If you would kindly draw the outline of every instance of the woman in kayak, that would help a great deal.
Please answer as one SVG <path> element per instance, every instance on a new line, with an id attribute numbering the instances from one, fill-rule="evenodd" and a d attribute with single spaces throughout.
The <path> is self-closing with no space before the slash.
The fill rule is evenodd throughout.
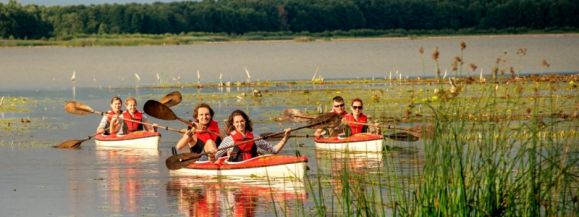
<path id="1" fill-rule="evenodd" d="M 193 110 L 194 112 L 193 116 L 195 120 L 193 124 L 190 125 L 190 129 L 186 131 L 182 137 L 178 142 L 175 147 L 176 149 L 173 154 L 176 154 L 177 150 L 179 150 L 188 145 L 191 153 L 200 153 L 204 151 L 210 155 L 214 155 L 217 151 L 217 144 L 221 144 L 221 138 L 219 134 L 219 127 L 217 122 L 213 120 L 214 114 L 215 114 L 212 108 L 208 104 L 202 103 L 196 106 Z"/>
<path id="2" fill-rule="evenodd" d="M 222 140 L 224 141 L 219 145 L 222 147 L 234 146 L 233 147 L 218 151 L 216 157 L 220 157 L 226 154 L 230 157 L 228 161 L 233 162 L 243 161 L 258 156 L 257 151 L 257 147 L 268 152 L 276 154 L 283 149 L 290 135 L 291 129 L 285 129 L 285 133 L 283 138 L 276 145 L 272 145 L 266 141 L 261 139 L 255 140 L 256 138 L 253 133 L 252 123 L 247 114 L 240 110 L 236 110 L 232 112 L 227 121 L 227 132 L 230 134 Z"/>
<path id="3" fill-rule="evenodd" d="M 349 127 L 346 133 L 347 136 L 353 135 L 361 133 L 370 133 L 379 134 L 380 132 L 378 124 L 369 124 L 368 118 L 363 112 L 363 101 L 359 98 L 354 98 L 351 103 L 351 107 L 352 113 L 347 114 L 344 118 L 344 122 L 348 124 Z"/>
<path id="4" fill-rule="evenodd" d="M 107 111 L 103 116 L 97 128 L 96 134 L 113 135 L 122 135 L 123 133 L 122 128 L 123 130 L 123 122 L 120 117 L 122 113 L 122 99 L 117 96 L 113 96 L 111 100 L 110 106 L 111 110 Z"/>
<path id="5" fill-rule="evenodd" d="M 133 97 L 129 97 L 125 99 L 125 104 L 126 110 L 122 114 L 122 119 L 124 120 L 123 129 L 123 134 L 127 134 L 138 131 L 143 131 L 145 130 L 149 132 L 155 132 L 155 127 L 149 124 L 148 125 L 148 120 L 146 116 L 142 113 L 137 110 L 137 100 Z M 136 121 L 146 123 L 146 124 L 137 123 L 132 121 Z"/>

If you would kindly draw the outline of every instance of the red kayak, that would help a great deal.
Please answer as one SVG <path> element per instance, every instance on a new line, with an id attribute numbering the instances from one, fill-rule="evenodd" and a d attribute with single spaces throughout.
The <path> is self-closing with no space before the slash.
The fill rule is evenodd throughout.
<path id="1" fill-rule="evenodd" d="M 223 176 L 227 177 L 232 176 L 257 177 L 284 178 L 290 177 L 302 180 L 306 169 L 307 157 L 301 156 L 300 157 L 284 155 L 262 155 L 251 159 L 239 162 L 228 162 L 226 157 L 220 157 L 216 162 L 204 161 L 197 161 L 177 170 L 171 170 L 169 174 L 176 176 Z"/>

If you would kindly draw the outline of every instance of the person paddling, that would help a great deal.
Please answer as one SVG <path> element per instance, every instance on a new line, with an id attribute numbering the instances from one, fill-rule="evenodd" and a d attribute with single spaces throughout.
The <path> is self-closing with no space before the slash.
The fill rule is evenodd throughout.
<path id="1" fill-rule="evenodd" d="M 122 99 L 118 96 L 111 97 L 110 110 L 105 113 L 102 118 L 97 128 L 96 132 L 97 134 L 112 135 L 123 135 L 122 127 L 123 129 L 123 121 L 120 121 L 120 117 L 122 113 Z"/>
<path id="2" fill-rule="evenodd" d="M 345 109 L 345 102 L 343 97 L 339 96 L 335 96 L 332 100 L 332 108 L 331 112 L 335 113 L 339 115 L 343 118 L 344 117 L 348 114 Z M 319 137 L 323 135 L 326 136 L 336 136 L 337 134 L 337 129 L 329 128 L 317 128 L 314 133 L 314 137 Z"/>
<path id="3" fill-rule="evenodd" d="M 123 134 L 127 134 L 139 131 L 155 132 L 155 127 L 150 125 L 147 118 L 144 114 L 137 110 L 137 100 L 133 97 L 128 97 L 125 102 L 126 111 L 123 112 L 121 117 L 124 121 L 123 126 Z M 144 122 L 148 124 L 137 123 L 132 121 Z"/>
<path id="4" fill-rule="evenodd" d="M 178 142 L 175 147 L 173 154 L 185 147 L 187 144 L 191 153 L 200 153 L 204 151 L 210 155 L 214 155 L 217 151 L 217 144 L 220 144 L 222 139 L 219 133 L 219 127 L 217 122 L 213 120 L 214 114 L 215 114 L 212 108 L 208 104 L 202 103 L 193 108 L 193 112 L 194 112 L 193 116 L 195 120 L 194 123 L 190 125 L 190 129 L 186 131 L 182 137 Z"/>
<path id="5" fill-rule="evenodd" d="M 250 141 L 256 138 L 253 133 L 252 121 L 251 121 L 246 113 L 240 110 L 236 110 L 232 112 L 227 121 L 227 131 L 230 136 L 225 137 L 220 145 L 222 147 L 234 146 L 233 147 L 221 150 L 217 152 L 216 157 L 220 157 L 227 154 L 229 157 L 228 161 L 235 162 L 243 161 L 258 156 L 257 151 L 257 147 L 268 152 L 275 154 L 279 153 L 285 145 L 291 133 L 291 128 L 286 128 L 284 136 L 276 145 L 272 145 L 266 141 L 261 139 L 254 141 Z"/>
<path id="6" fill-rule="evenodd" d="M 372 126 L 368 125 L 368 118 L 363 112 L 363 101 L 359 98 L 354 98 L 351 103 L 351 107 L 352 113 L 346 114 L 343 120 L 349 127 L 349 132 L 345 132 L 347 136 L 358 134 L 360 133 L 379 132 L 378 125 Z"/>

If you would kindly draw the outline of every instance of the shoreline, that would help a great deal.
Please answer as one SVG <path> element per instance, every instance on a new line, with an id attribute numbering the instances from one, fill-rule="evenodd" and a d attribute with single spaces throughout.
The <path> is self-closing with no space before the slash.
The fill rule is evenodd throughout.
<path id="1" fill-rule="evenodd" d="M 43 40 L 0 39 L 0 49 L 17 48 L 66 48 L 89 47 L 127 47 L 150 46 L 176 46 L 185 45 L 208 44 L 245 43 L 276 43 L 297 42 L 302 43 L 321 42 L 344 41 L 370 41 L 393 40 L 411 40 L 434 39 L 467 38 L 524 38 L 547 37 L 575 37 L 579 36 L 579 32 L 572 32 L 552 33 L 548 32 L 542 33 L 531 32 L 529 33 L 498 33 L 486 34 L 482 33 L 478 34 L 428 34 L 418 35 L 410 34 L 404 35 L 356 36 L 332 36 L 328 37 L 311 35 L 307 36 L 297 35 L 275 36 L 270 37 L 263 35 L 258 39 L 254 39 L 250 36 L 230 36 L 222 35 L 190 36 L 171 35 L 158 39 L 158 35 L 131 34 L 114 36 L 115 35 L 89 35 L 68 40 L 54 40 L 53 39 Z"/>

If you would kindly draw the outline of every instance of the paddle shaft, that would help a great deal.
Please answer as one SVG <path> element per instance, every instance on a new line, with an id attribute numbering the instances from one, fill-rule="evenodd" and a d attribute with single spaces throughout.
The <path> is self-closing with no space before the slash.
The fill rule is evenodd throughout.
<path id="1" fill-rule="evenodd" d="M 164 130 L 170 131 L 182 133 L 181 130 L 172 128 L 165 126 L 160 125 L 156 125 L 157 128 L 166 129 Z M 128 121 L 130 122 L 142 124 L 152 126 L 154 127 L 154 124 L 144 122 L 128 119 L 123 119 L 124 121 Z M 106 115 L 105 114 L 104 112 L 94 111 L 93 112 L 93 113 L 98 114 L 102 116 Z"/>
<path id="2" fill-rule="evenodd" d="M 384 128 L 389 129 L 400 130 L 411 131 L 415 131 L 415 129 L 414 128 L 404 127 L 399 127 L 391 125 L 385 125 Z M 312 117 L 300 114 L 286 114 L 291 118 L 297 118 L 310 119 L 310 120 L 315 118 L 313 117 Z M 359 125 L 370 126 L 375 126 L 379 128 L 383 126 L 377 126 L 374 124 L 367 123 L 363 123 L 348 121 L 343 121 L 344 123 L 349 124 Z"/>

